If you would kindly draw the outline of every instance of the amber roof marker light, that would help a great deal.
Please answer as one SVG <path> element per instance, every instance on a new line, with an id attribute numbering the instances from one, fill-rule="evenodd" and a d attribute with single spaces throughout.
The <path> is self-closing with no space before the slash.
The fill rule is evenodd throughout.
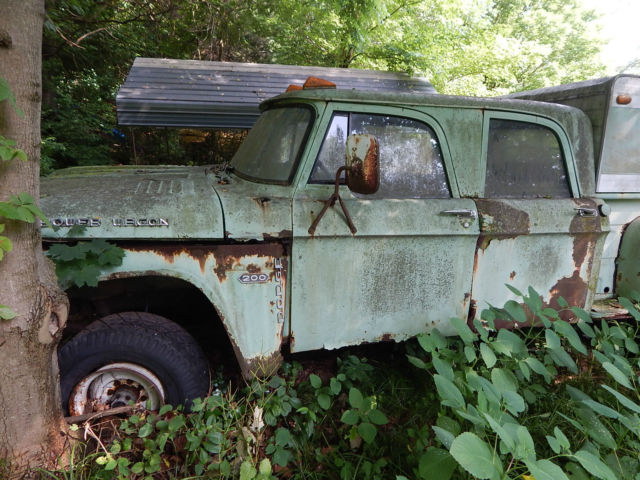
<path id="1" fill-rule="evenodd" d="M 305 89 L 326 88 L 331 89 L 336 89 L 336 84 L 330 81 L 317 77 L 309 76 L 302 87 Z"/>
<path id="2" fill-rule="evenodd" d="M 336 84 L 330 81 L 317 77 L 309 76 L 304 83 L 303 86 L 293 84 L 289 85 L 285 91 L 286 92 L 303 90 L 304 89 L 336 89 Z"/>
<path id="3" fill-rule="evenodd" d="M 616 97 L 616 103 L 622 105 L 627 105 L 631 103 L 632 99 L 633 98 L 629 95 L 625 94 L 621 94 Z"/>

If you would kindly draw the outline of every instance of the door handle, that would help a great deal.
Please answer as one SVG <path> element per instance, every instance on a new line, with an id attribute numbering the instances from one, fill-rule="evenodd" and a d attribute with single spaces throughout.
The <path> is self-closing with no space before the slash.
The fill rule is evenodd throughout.
<path id="1" fill-rule="evenodd" d="M 475 211 L 474 210 L 466 209 L 452 209 L 448 210 L 445 210 L 440 212 L 441 215 L 454 215 L 459 217 L 463 217 L 475 219 L 477 215 Z"/>
<path id="2" fill-rule="evenodd" d="M 580 207 L 575 209 L 577 211 L 579 216 L 584 217 L 597 217 L 598 213 L 597 209 L 593 208 L 584 207 Z"/>

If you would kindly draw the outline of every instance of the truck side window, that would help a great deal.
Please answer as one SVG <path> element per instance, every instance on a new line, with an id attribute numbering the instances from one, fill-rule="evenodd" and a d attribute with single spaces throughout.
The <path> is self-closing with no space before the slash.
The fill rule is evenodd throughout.
<path id="1" fill-rule="evenodd" d="M 519 121 L 499 119 L 490 119 L 487 151 L 487 168 L 485 186 L 485 198 L 570 198 L 571 194 L 561 146 L 555 133 L 548 127 L 537 124 Z"/>
<path id="2" fill-rule="evenodd" d="M 344 164 L 346 138 L 348 134 L 372 134 L 377 137 L 380 147 L 380 189 L 375 195 L 362 195 L 367 198 L 447 198 L 451 196 L 445 172 L 442 154 L 435 132 L 424 123 L 411 119 L 396 116 L 356 113 L 351 114 L 342 113 L 335 114 L 328 129 L 309 181 L 311 183 L 333 183 L 336 170 Z"/>

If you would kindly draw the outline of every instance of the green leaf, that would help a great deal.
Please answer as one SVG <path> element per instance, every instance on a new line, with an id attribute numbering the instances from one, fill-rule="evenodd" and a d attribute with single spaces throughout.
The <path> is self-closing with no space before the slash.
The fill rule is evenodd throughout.
<path id="1" fill-rule="evenodd" d="M 431 426 L 437 438 L 446 448 L 450 448 L 455 438 L 455 435 L 445 429 L 438 426 Z"/>
<path id="2" fill-rule="evenodd" d="M 496 364 L 497 358 L 489 345 L 484 342 L 480 344 L 480 353 L 483 360 L 488 368 L 491 368 Z"/>
<path id="3" fill-rule="evenodd" d="M 331 398 L 325 393 L 319 393 L 317 397 L 318 403 L 323 410 L 327 410 L 330 408 L 331 404 Z"/>
<path id="4" fill-rule="evenodd" d="M 145 423 L 140 429 L 138 433 L 138 437 L 140 438 L 144 438 L 148 436 L 153 432 L 154 428 L 152 424 L 150 423 Z"/>
<path id="5" fill-rule="evenodd" d="M 74 272 L 73 280 L 75 285 L 79 287 L 84 285 L 91 286 L 98 286 L 98 279 L 101 273 L 101 269 L 97 266 L 93 265 L 85 265 Z"/>
<path id="6" fill-rule="evenodd" d="M 357 412 L 354 410 L 349 409 L 344 411 L 341 417 L 341 422 L 346 424 L 349 425 L 353 425 L 357 424 L 359 420 L 359 416 Z"/>
<path id="7" fill-rule="evenodd" d="M 136 462 L 131 468 L 131 472 L 135 474 L 139 474 L 143 472 L 144 468 L 144 463 L 142 462 Z"/>
<path id="8" fill-rule="evenodd" d="M 475 346 L 471 345 L 466 345 L 464 348 L 464 354 L 467 361 L 467 363 L 471 363 L 475 362 L 476 358 L 477 358 Z"/>
<path id="9" fill-rule="evenodd" d="M 349 403 L 352 407 L 357 409 L 361 409 L 363 404 L 363 397 L 361 393 L 357 388 L 353 387 L 351 387 L 349 393 Z"/>
<path id="10" fill-rule="evenodd" d="M 47 227 L 52 228 L 54 228 L 53 227 L 49 221 L 49 220 L 40 209 L 37 205 L 33 204 L 28 204 L 23 207 L 30 211 L 33 215 L 41 220 Z"/>
<path id="11" fill-rule="evenodd" d="M 629 389 L 633 389 L 632 385 L 626 375 L 616 366 L 609 362 L 605 362 L 601 364 L 603 367 L 614 379 L 617 382 L 621 385 Z"/>
<path id="12" fill-rule="evenodd" d="M 528 383 L 530 381 L 531 377 L 531 371 L 526 363 L 522 360 L 520 360 L 517 365 L 522 374 Z"/>
<path id="13" fill-rule="evenodd" d="M 185 425 L 185 420 L 183 415 L 178 415 L 169 420 L 169 424 L 168 427 L 170 432 L 175 432 Z"/>
<path id="14" fill-rule="evenodd" d="M 547 382 L 551 381 L 552 377 L 551 375 L 545 366 L 541 361 L 534 357 L 528 357 L 523 360 L 528 366 L 532 370 L 536 373 L 543 376 Z"/>
<path id="15" fill-rule="evenodd" d="M 512 435 L 510 431 L 509 431 L 499 424 L 497 420 L 487 413 L 484 413 L 484 416 L 492 429 L 496 433 L 500 439 L 506 446 L 510 451 L 515 450 L 516 444 L 516 437 Z"/>
<path id="16" fill-rule="evenodd" d="M 465 402 L 462 394 L 453 382 L 442 376 L 443 375 L 435 374 L 434 379 L 438 393 L 442 400 L 442 404 L 454 408 L 464 408 Z"/>
<path id="17" fill-rule="evenodd" d="M 460 337 L 465 344 L 471 344 L 475 341 L 477 337 L 475 333 L 471 330 L 465 321 L 460 318 L 456 317 L 451 317 L 450 321 L 458 333 Z"/>
<path id="18" fill-rule="evenodd" d="M 243 461 L 240 467 L 240 472 L 239 480 L 251 480 L 255 478 L 257 473 L 255 468 L 249 459 Z"/>
<path id="19" fill-rule="evenodd" d="M 427 334 L 420 335 L 416 336 L 418 341 L 421 346 L 426 352 L 431 353 L 434 351 L 446 348 L 447 344 L 447 339 L 441 334 L 436 327 Z"/>
<path id="20" fill-rule="evenodd" d="M 445 361 L 440 358 L 438 354 L 434 353 L 432 357 L 432 363 L 437 373 L 441 375 L 450 380 L 454 380 L 454 375 L 452 366 L 450 362 Z"/>
<path id="21" fill-rule="evenodd" d="M 591 453 L 585 450 L 580 450 L 574 454 L 574 458 L 579 462 L 586 471 L 600 479 L 605 480 L 618 480 L 612 470 L 603 462 L 597 457 Z"/>
<path id="22" fill-rule="evenodd" d="M 109 471 L 110 471 L 114 470 L 117 466 L 117 461 L 113 457 L 109 458 L 109 459 L 104 467 L 104 470 Z"/>
<path id="23" fill-rule="evenodd" d="M 596 336 L 595 332 L 591 326 L 587 323 L 581 320 L 576 323 L 578 327 L 585 336 L 589 338 L 593 338 Z"/>
<path id="24" fill-rule="evenodd" d="M 11 320 L 17 316 L 17 315 L 13 309 L 6 305 L 4 305 L 0 304 L 0 319 L 3 320 Z"/>
<path id="25" fill-rule="evenodd" d="M 602 445 L 613 450 L 617 449 L 617 445 L 615 440 L 609 431 L 592 410 L 585 408 L 580 408 L 575 411 L 576 415 L 580 420 L 587 433 L 593 440 Z"/>
<path id="26" fill-rule="evenodd" d="M 560 339 L 556 333 L 553 330 L 547 329 L 545 331 L 545 339 L 547 348 L 551 350 L 557 349 L 561 347 L 561 343 Z"/>
<path id="27" fill-rule="evenodd" d="M 11 91 L 8 82 L 4 78 L 0 77 L 0 101 L 7 100 L 15 110 L 18 116 L 23 117 L 24 115 L 21 109 L 17 106 L 15 97 Z"/>
<path id="28" fill-rule="evenodd" d="M 416 367 L 424 370 L 428 370 L 428 367 L 426 363 L 422 360 L 414 356 L 408 355 L 407 356 L 408 361 Z"/>
<path id="29" fill-rule="evenodd" d="M 592 319 L 590 315 L 590 314 L 580 307 L 574 306 L 575 307 L 571 307 L 571 311 L 581 320 L 587 323 L 592 323 Z"/>
<path id="30" fill-rule="evenodd" d="M 639 405 L 627 397 L 610 387 L 606 385 L 601 385 L 602 387 L 616 397 L 619 402 L 628 409 L 640 414 L 640 405 Z"/>
<path id="31" fill-rule="evenodd" d="M 568 439 L 559 427 L 555 426 L 557 427 L 554 427 L 554 434 L 560 445 L 563 449 L 568 450 L 570 449 L 570 443 Z"/>
<path id="32" fill-rule="evenodd" d="M 388 423 L 388 419 L 384 413 L 377 409 L 374 409 L 369 412 L 367 416 L 369 420 L 373 423 L 377 425 L 384 425 Z"/>
<path id="33" fill-rule="evenodd" d="M 635 320 L 640 322 L 640 312 L 633 302 L 632 302 L 628 299 L 624 297 L 619 297 L 618 301 L 623 308 L 624 308 L 633 316 Z"/>
<path id="34" fill-rule="evenodd" d="M 569 479 L 560 467 L 548 460 L 525 460 L 525 464 L 535 479 L 536 480 L 569 480 Z"/>
<path id="35" fill-rule="evenodd" d="M 162 416 L 169 412 L 173 409 L 172 405 L 168 404 L 164 404 L 160 409 L 158 413 L 158 415 Z"/>
<path id="36" fill-rule="evenodd" d="M 455 459 L 445 450 L 434 447 L 429 447 L 421 456 L 419 462 L 418 471 L 420 478 L 432 480 L 449 480 L 453 474 L 457 466 Z"/>
<path id="37" fill-rule="evenodd" d="M 516 437 L 517 441 L 514 456 L 519 459 L 524 461 L 529 460 L 536 460 L 536 455 L 534 442 L 527 428 L 518 424 L 516 427 Z M 506 424 L 507 428 L 514 424 Z"/>
<path id="38" fill-rule="evenodd" d="M 262 459 L 259 465 L 259 474 L 267 476 L 271 475 L 272 471 L 272 466 L 270 460 L 267 458 L 263 458 L 265 459 Z"/>
<path id="39" fill-rule="evenodd" d="M 557 320 L 553 325 L 554 330 L 563 336 L 568 340 L 570 345 L 577 351 L 583 354 L 583 355 L 587 355 L 587 350 L 580 340 L 579 336 L 574 329 L 572 325 L 567 322 L 563 320 Z"/>
<path id="40" fill-rule="evenodd" d="M 567 368 L 573 373 L 577 374 L 578 370 L 577 366 L 573 358 L 561 347 L 553 349 L 549 350 L 549 355 L 558 366 Z"/>
<path id="41" fill-rule="evenodd" d="M 275 441 L 276 445 L 284 447 L 289 446 L 294 444 L 293 439 L 289 430 L 283 427 L 279 427 L 276 431 L 275 437 Z"/>
<path id="42" fill-rule="evenodd" d="M 377 433 L 377 428 L 372 424 L 368 422 L 364 422 L 357 426 L 357 430 L 360 436 L 364 439 L 366 443 L 372 443 Z"/>
<path id="43" fill-rule="evenodd" d="M 620 416 L 619 412 L 601 403 L 595 401 L 591 399 L 587 399 L 580 402 L 592 409 L 596 413 L 600 415 L 604 416 L 608 418 L 616 419 Z"/>
<path id="44" fill-rule="evenodd" d="M 517 296 L 521 298 L 525 296 L 516 288 L 509 284 L 505 284 L 506 287 L 513 293 Z"/>
<path id="45" fill-rule="evenodd" d="M 526 314 L 522 306 L 517 302 L 513 300 L 510 300 L 505 303 L 504 308 L 511 317 L 518 323 L 526 323 L 527 319 Z"/>
<path id="46" fill-rule="evenodd" d="M 555 454 L 559 454 L 562 450 L 561 446 L 557 439 L 553 436 L 547 435 L 545 437 L 550 447 Z"/>
<path id="47" fill-rule="evenodd" d="M 543 306 L 542 299 L 540 295 L 533 287 L 529 286 L 528 289 L 528 297 L 523 297 L 525 303 L 531 310 L 536 316 L 540 312 L 542 312 Z"/>
<path id="48" fill-rule="evenodd" d="M 522 354 L 527 352 L 526 345 L 520 336 L 507 329 L 502 329 L 498 331 L 496 339 L 492 344 L 493 349 L 498 353 L 511 357 L 515 354 Z"/>
<path id="49" fill-rule="evenodd" d="M 511 414 L 516 415 L 520 413 L 525 411 L 525 402 L 522 396 L 520 396 L 517 392 L 513 391 L 503 391 L 502 394 L 507 409 Z"/>
<path id="50" fill-rule="evenodd" d="M 316 374 L 312 374 L 309 376 L 309 380 L 313 388 L 318 389 L 322 386 L 322 382 L 321 378 L 317 375 Z"/>
<path id="51" fill-rule="evenodd" d="M 48 255 L 55 261 L 59 260 L 64 261 L 83 260 L 86 258 L 86 253 L 83 248 L 79 248 L 78 249 L 79 245 L 73 246 L 62 244 L 54 244 L 49 247 L 48 251 Z"/>
<path id="52" fill-rule="evenodd" d="M 35 202 L 34 198 L 29 193 L 25 192 L 22 192 L 17 195 L 18 201 L 22 204 L 34 204 Z"/>
<path id="53" fill-rule="evenodd" d="M 489 446 L 477 436 L 470 432 L 465 432 L 455 438 L 450 449 L 450 453 L 457 462 L 468 472 L 472 475 L 480 479 L 492 479 L 500 476 L 502 472 L 497 467 L 494 463 L 493 454 Z"/>
<path id="54" fill-rule="evenodd" d="M 338 395 L 342 389 L 342 385 L 340 381 L 334 377 L 333 376 L 330 380 L 330 389 L 333 395 Z"/>
<path id="55" fill-rule="evenodd" d="M 511 391 L 515 392 L 518 388 L 518 384 L 517 380 L 513 374 L 506 369 L 498 368 L 493 368 L 491 371 L 491 380 L 497 389 L 502 392 L 507 391 Z"/>
<path id="56" fill-rule="evenodd" d="M 4 216 L 6 218 L 25 222 L 26 223 L 33 223 L 35 219 L 32 213 L 27 209 L 22 206 L 6 202 L 0 202 L 0 216 Z"/>

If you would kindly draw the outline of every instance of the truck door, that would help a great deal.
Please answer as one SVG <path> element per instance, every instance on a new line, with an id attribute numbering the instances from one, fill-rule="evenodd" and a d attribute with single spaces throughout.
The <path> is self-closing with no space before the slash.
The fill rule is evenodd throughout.
<path id="1" fill-rule="evenodd" d="M 300 182 L 293 203 L 293 231 L 291 301 L 291 347 L 293 351 L 327 348 L 391 339 L 404 339 L 435 326 L 444 332 L 452 332 L 448 320 L 452 316 L 466 316 L 468 308 L 475 247 L 478 235 L 477 211 L 473 200 L 459 198 L 449 154 L 442 130 L 433 118 L 402 109 L 390 108 L 374 112 L 345 106 L 326 112 L 322 120 L 324 136 L 316 140 L 313 168 L 309 165 L 306 170 L 307 180 Z M 308 229 L 332 193 L 336 169 L 344 164 L 346 136 L 356 132 L 376 135 L 380 146 L 381 187 L 374 195 L 355 195 L 344 185 L 340 185 L 340 194 L 357 230 L 353 235 L 338 203 L 324 215 L 312 236 Z"/>
<path id="2" fill-rule="evenodd" d="M 480 222 L 480 234 L 476 254 L 476 265 L 473 280 L 472 298 L 478 314 L 490 304 L 501 308 L 510 299 L 520 300 L 503 285 L 508 283 L 525 293 L 530 285 L 538 292 L 547 305 L 557 308 L 560 295 L 571 305 L 584 307 L 590 299 L 590 285 L 597 243 L 602 236 L 601 220 L 597 202 L 593 199 L 580 197 L 570 145 L 562 129 L 551 121 L 535 116 L 486 111 L 483 128 L 483 158 L 486 168 L 484 198 L 476 199 Z"/>

